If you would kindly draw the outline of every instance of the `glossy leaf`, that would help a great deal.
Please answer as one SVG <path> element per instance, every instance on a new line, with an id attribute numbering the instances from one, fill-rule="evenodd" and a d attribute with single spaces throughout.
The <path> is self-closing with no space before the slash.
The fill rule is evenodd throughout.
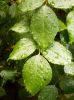
<path id="1" fill-rule="evenodd" d="M 33 10 L 40 7 L 44 2 L 46 0 L 24 0 L 18 5 L 20 6 L 18 6 L 21 11 L 25 12 Z"/>
<path id="2" fill-rule="evenodd" d="M 59 29 L 58 24 L 58 20 L 55 14 L 52 10 L 52 9 L 45 5 L 43 6 L 34 13 L 32 18 L 31 25 L 31 29 L 33 36 L 33 37 L 38 44 L 40 48 L 45 49 L 51 44 L 49 43 L 52 43 L 53 42 L 56 35 Z"/>
<path id="3" fill-rule="evenodd" d="M 67 74 L 74 75 L 74 62 L 72 62 L 69 64 L 64 66 L 64 72 Z"/>
<path id="4" fill-rule="evenodd" d="M 24 65 L 23 71 L 23 75 L 24 83 L 26 87 L 27 91 L 29 91 L 29 94 L 30 92 L 33 96 L 34 95 L 38 92 L 41 90 L 39 89 L 41 89 L 51 81 L 52 75 L 52 70 L 49 64 L 45 58 L 40 55 L 35 55 L 37 56 L 34 56 L 27 61 Z"/>
<path id="5" fill-rule="evenodd" d="M 38 97 L 38 100 L 57 100 L 58 92 L 57 88 L 53 85 L 48 85 L 50 86 L 47 86 L 41 90 L 41 91 Z"/>
<path id="6" fill-rule="evenodd" d="M 74 41 L 74 11 L 71 11 L 67 16 L 67 28 L 68 30 L 70 43 L 73 43 Z"/>
<path id="7" fill-rule="evenodd" d="M 15 45 L 13 50 L 9 56 L 8 61 L 9 59 L 14 60 L 19 60 L 23 59 L 27 57 L 33 53 L 35 51 L 36 47 L 34 43 L 31 39 L 25 38 L 23 38 L 19 40 Z"/>
<path id="8" fill-rule="evenodd" d="M 70 52 L 71 51 L 69 51 L 62 45 L 58 42 L 54 42 L 49 48 L 50 49 L 48 49 L 44 52 L 43 53 L 44 57 L 50 62 L 55 64 L 64 65 L 65 65 L 71 62 L 72 56 Z"/>
<path id="9" fill-rule="evenodd" d="M 66 9 L 70 8 L 74 6 L 74 0 L 48 0 L 49 4 L 56 8 L 62 9 Z"/>

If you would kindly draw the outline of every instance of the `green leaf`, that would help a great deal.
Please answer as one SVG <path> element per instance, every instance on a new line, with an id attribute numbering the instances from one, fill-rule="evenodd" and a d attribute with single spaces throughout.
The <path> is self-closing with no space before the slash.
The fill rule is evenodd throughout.
<path id="1" fill-rule="evenodd" d="M 67 16 L 67 27 L 69 35 L 70 43 L 73 43 L 74 41 L 74 11 L 71 11 Z"/>
<path id="2" fill-rule="evenodd" d="M 12 30 L 19 33 L 25 33 L 29 31 L 29 27 L 24 25 L 26 24 L 22 21 L 22 22 L 17 23 L 10 29 Z"/>
<path id="3" fill-rule="evenodd" d="M 21 39 L 16 43 L 14 48 L 10 55 L 9 56 L 8 61 L 9 59 L 14 60 L 19 60 L 23 59 L 27 57 L 33 53 L 35 51 L 36 47 L 33 41 L 33 40 L 27 38 L 23 38 Z"/>
<path id="4" fill-rule="evenodd" d="M 17 72 L 16 70 L 3 70 L 0 72 L 0 76 L 5 80 L 14 80 L 15 77 Z"/>
<path id="5" fill-rule="evenodd" d="M 61 89 L 64 93 L 74 93 L 74 79 L 70 78 L 64 78 L 64 79 L 60 81 L 59 85 Z"/>
<path id="6" fill-rule="evenodd" d="M 59 26 L 59 31 L 62 31 L 66 29 L 66 25 L 59 19 L 58 18 Z"/>
<path id="7" fill-rule="evenodd" d="M 25 12 L 33 10 L 40 7 L 44 2 L 46 0 L 24 0 L 18 5 L 20 6 L 18 6 L 21 11 Z"/>
<path id="8" fill-rule="evenodd" d="M 74 75 L 74 62 L 72 62 L 69 64 L 64 66 L 64 72 L 67 74 Z"/>
<path id="9" fill-rule="evenodd" d="M 23 20 L 19 22 L 14 25 L 11 29 L 13 31 L 20 33 L 25 33 L 29 32 L 29 26 L 26 24 L 29 24 L 23 21 L 25 20 Z"/>
<path id="10" fill-rule="evenodd" d="M 27 91 L 29 91 L 29 93 L 32 93 L 30 94 L 35 95 L 38 91 L 39 93 L 40 88 L 41 89 L 51 81 L 52 75 L 52 70 L 49 64 L 45 58 L 40 55 L 35 55 L 37 56 L 34 56 L 27 61 L 24 65 L 23 71 L 23 75 L 24 83 L 26 87 Z"/>
<path id="11" fill-rule="evenodd" d="M 17 19 L 20 19 L 12 26 L 10 30 L 20 33 L 25 33 L 29 32 L 29 23 L 28 19 L 26 15 L 21 15 L 21 17 Z"/>
<path id="12" fill-rule="evenodd" d="M 0 97 L 4 96 L 5 94 L 6 96 L 6 93 L 4 89 L 5 88 L 0 87 Z"/>
<path id="13" fill-rule="evenodd" d="M 34 13 L 32 18 L 31 25 L 31 29 L 33 36 L 33 37 L 38 44 L 40 48 L 45 49 L 49 46 L 49 44 L 53 42 L 56 35 L 59 29 L 58 24 L 58 20 L 55 14 L 52 9 L 45 5 L 43 6 Z"/>
<path id="14" fill-rule="evenodd" d="M 58 42 L 54 42 L 49 48 L 50 49 L 48 49 L 44 52 L 43 53 L 44 56 L 49 62 L 60 65 L 65 65 L 71 62 L 72 56 L 70 52 L 71 51 L 69 51 L 62 45 Z"/>
<path id="15" fill-rule="evenodd" d="M 74 6 L 74 0 L 48 0 L 49 4 L 56 8 L 62 9 L 66 9 L 70 8 Z"/>
<path id="16" fill-rule="evenodd" d="M 48 85 L 50 86 L 47 86 L 43 89 L 41 91 L 38 97 L 38 100 L 57 100 L 58 92 L 57 88 L 53 85 Z"/>

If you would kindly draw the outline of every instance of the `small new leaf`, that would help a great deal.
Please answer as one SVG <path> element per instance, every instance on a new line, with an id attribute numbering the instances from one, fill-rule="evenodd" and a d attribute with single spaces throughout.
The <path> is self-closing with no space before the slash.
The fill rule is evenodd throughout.
<path id="1" fill-rule="evenodd" d="M 31 57 L 24 65 L 23 72 L 22 70 L 23 75 L 22 73 L 23 77 L 24 83 L 26 87 L 27 91 L 29 91 L 29 94 L 30 92 L 33 96 L 34 95 L 38 92 L 51 81 L 52 75 L 52 70 L 49 64 L 45 58 L 40 55 L 38 55 Z"/>
<path id="2" fill-rule="evenodd" d="M 27 57 L 33 53 L 35 51 L 36 47 L 34 43 L 31 39 L 27 38 L 23 38 L 19 40 L 15 45 L 13 50 L 9 56 L 8 61 L 9 59 L 14 60 L 19 60 L 23 59 Z"/>
<path id="3" fill-rule="evenodd" d="M 60 65 L 65 65 L 71 62 L 72 56 L 70 51 L 69 51 L 62 45 L 58 42 L 54 42 L 49 48 L 50 49 L 48 49 L 44 52 L 43 53 L 44 56 L 49 62 Z"/>

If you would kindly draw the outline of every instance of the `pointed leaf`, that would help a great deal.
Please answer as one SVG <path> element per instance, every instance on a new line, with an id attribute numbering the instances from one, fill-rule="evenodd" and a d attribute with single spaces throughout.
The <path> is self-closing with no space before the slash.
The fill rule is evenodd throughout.
<path id="1" fill-rule="evenodd" d="M 64 72 L 67 74 L 74 75 L 74 62 L 72 62 L 69 64 L 64 66 Z"/>
<path id="2" fill-rule="evenodd" d="M 23 75 L 24 83 L 26 87 L 27 91 L 29 91 L 29 93 L 32 93 L 30 94 L 35 95 L 38 91 L 39 93 L 39 90 L 43 88 L 43 87 L 49 83 L 52 77 L 52 71 L 50 66 L 46 59 L 40 55 L 35 55 L 37 56 L 34 56 L 27 61 L 24 65 L 23 71 Z"/>
<path id="3" fill-rule="evenodd" d="M 74 11 L 72 11 L 68 14 L 67 19 L 67 27 L 69 34 L 70 43 L 73 43 L 74 41 Z"/>
<path id="4" fill-rule="evenodd" d="M 35 51 L 36 47 L 32 40 L 27 38 L 22 38 L 24 39 L 21 39 L 16 43 L 14 48 L 10 55 L 9 56 L 8 61 L 10 59 L 15 60 L 19 60 L 23 59 L 27 57 Z"/>
<path id="5" fill-rule="evenodd" d="M 11 28 L 10 30 L 20 33 L 25 33 L 29 32 L 29 22 L 27 16 L 23 15 L 22 14 L 20 18 L 17 18 L 20 20 L 14 24 Z"/>
<path id="6" fill-rule="evenodd" d="M 23 0 L 20 4 L 19 6 L 18 6 L 21 11 L 26 12 L 32 10 L 33 10 L 40 7 L 44 2 L 46 0 Z"/>
<path id="7" fill-rule="evenodd" d="M 43 6 L 34 13 L 32 19 L 31 24 L 31 28 L 33 36 L 33 37 L 40 47 L 40 48 L 44 49 L 48 47 L 50 43 L 52 43 L 53 42 L 56 35 L 59 29 L 58 24 L 58 20 L 55 14 L 52 10 L 52 9 L 48 7 L 45 5 Z"/>
<path id="8" fill-rule="evenodd" d="M 64 65 L 65 65 L 71 62 L 72 56 L 70 52 L 62 45 L 58 42 L 54 42 L 49 48 L 50 49 L 48 49 L 44 52 L 43 53 L 44 57 L 50 62 L 55 64 Z"/>
<path id="9" fill-rule="evenodd" d="M 74 6 L 74 0 L 48 0 L 49 4 L 56 8 L 65 9 L 72 8 L 70 7 Z"/>
<path id="10" fill-rule="evenodd" d="M 57 88 L 53 85 L 48 85 L 50 86 L 47 86 L 43 89 L 41 91 L 38 97 L 38 100 L 57 100 L 58 92 Z"/>
<path id="11" fill-rule="evenodd" d="M 59 27 L 59 31 L 62 31 L 66 29 L 66 25 L 59 19 L 58 18 Z"/>

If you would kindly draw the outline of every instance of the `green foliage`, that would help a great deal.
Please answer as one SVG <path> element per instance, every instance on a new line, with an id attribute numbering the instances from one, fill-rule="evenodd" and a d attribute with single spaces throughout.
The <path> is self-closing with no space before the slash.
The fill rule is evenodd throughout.
<path id="1" fill-rule="evenodd" d="M 20 17 L 18 21 L 12 26 L 10 30 L 12 30 L 12 31 L 20 33 L 20 34 L 29 32 L 29 23 L 28 19 L 26 15 L 22 15 L 24 16 Z"/>
<path id="2" fill-rule="evenodd" d="M 26 88 L 32 95 L 34 95 L 41 89 L 51 81 L 52 75 L 52 70 L 49 64 L 46 59 L 42 57 L 42 56 L 38 54 L 39 55 L 34 56 L 27 61 L 24 65 L 23 72 L 23 77 Z"/>
<path id="3" fill-rule="evenodd" d="M 61 65 L 65 65 L 71 62 L 72 56 L 70 52 L 62 45 L 58 42 L 54 42 L 49 48 L 48 50 L 47 48 L 47 50 L 43 52 L 44 57 L 47 59 L 48 59 L 48 61 L 52 63 Z"/>
<path id="4" fill-rule="evenodd" d="M 52 9 L 48 7 L 45 5 L 43 6 L 36 11 L 35 12 L 33 15 L 31 23 L 31 30 L 34 38 L 37 43 L 38 43 L 39 47 L 42 47 L 40 48 L 45 49 L 53 42 L 56 35 L 59 30 L 58 25 L 58 20 L 55 14 L 52 10 Z"/>
<path id="5" fill-rule="evenodd" d="M 0 76 L 5 80 L 11 80 L 15 78 L 17 71 L 15 70 L 3 70 L 0 72 Z"/>
<path id="6" fill-rule="evenodd" d="M 8 59 L 16 60 L 20 60 L 26 58 L 27 57 L 35 51 L 36 47 L 34 43 L 32 43 L 34 42 L 27 38 L 23 38 L 16 43 L 14 48 Z"/>
<path id="7" fill-rule="evenodd" d="M 61 80 L 59 84 L 59 85 L 61 89 L 64 93 L 74 93 L 74 78 L 65 78 Z"/>
<path id="8" fill-rule="evenodd" d="M 49 85 L 51 86 L 45 86 L 47 87 L 43 88 L 43 91 L 42 89 L 38 97 L 38 100 L 57 100 L 58 95 L 58 91 L 56 87 L 53 85 Z"/>
<path id="9" fill-rule="evenodd" d="M 31 98 L 29 97 L 34 96 L 39 100 L 61 100 L 68 99 L 65 97 L 65 93 L 67 94 L 74 93 L 74 0 L 0 0 L 0 88 L 0 97 L 4 96 L 6 93 L 8 94 L 7 90 L 5 94 L 6 85 L 11 82 L 15 84 L 16 83 L 18 83 L 19 89 L 18 88 L 19 93 L 18 93 L 20 100 L 26 98 L 26 97 Z M 20 96 L 21 94 L 25 96 L 27 96 L 23 98 Z M 22 83 L 18 81 L 22 79 Z M 26 95 L 27 91 L 29 93 L 31 93 Z"/>
<path id="10" fill-rule="evenodd" d="M 66 29 L 66 25 L 59 19 L 58 18 L 59 27 L 59 31 L 67 30 Z"/>
<path id="11" fill-rule="evenodd" d="M 67 16 L 67 27 L 69 34 L 70 43 L 73 43 L 74 41 L 74 11 L 73 11 L 69 12 L 69 14 Z"/>
<path id="12" fill-rule="evenodd" d="M 22 1 L 19 6 L 19 9 L 24 12 L 30 11 L 35 9 L 38 8 L 43 4 L 44 0 L 36 0 L 38 1 L 34 0 L 22 0 Z"/>

